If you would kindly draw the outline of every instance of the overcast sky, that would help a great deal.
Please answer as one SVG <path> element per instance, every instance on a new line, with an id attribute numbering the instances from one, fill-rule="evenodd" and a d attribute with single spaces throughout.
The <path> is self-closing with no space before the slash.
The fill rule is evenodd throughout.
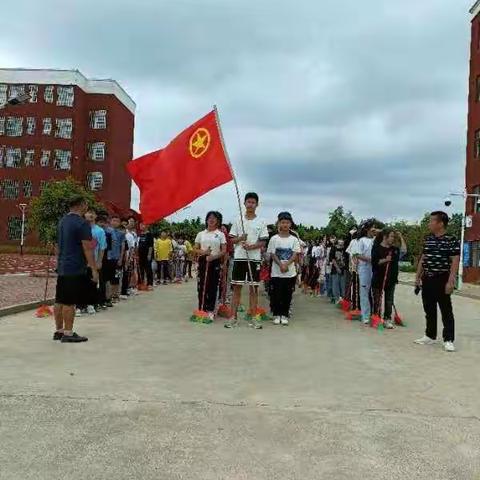
<path id="1" fill-rule="evenodd" d="M 376 216 L 382 219 L 402 218 L 415 219 L 428 210 L 442 206 L 447 191 L 462 189 L 465 155 L 470 16 L 468 10 L 474 0 L 403 0 L 399 1 L 307 0 L 287 1 L 277 0 L 73 0 L 16 0 L 0 19 L 0 65 L 6 67 L 77 68 L 87 76 L 115 78 L 137 102 L 135 156 L 160 148 L 183 129 L 209 111 L 215 102 L 219 107 L 225 136 L 242 191 L 256 190 L 261 196 L 261 215 L 270 220 L 281 210 L 289 209 L 297 222 L 322 225 L 330 210 L 341 204 L 359 217 Z M 234 190 L 231 184 L 210 193 L 175 218 L 205 213 L 210 208 L 220 208 L 229 220 L 235 216 Z M 133 205 L 138 203 L 138 192 L 134 192 Z"/>

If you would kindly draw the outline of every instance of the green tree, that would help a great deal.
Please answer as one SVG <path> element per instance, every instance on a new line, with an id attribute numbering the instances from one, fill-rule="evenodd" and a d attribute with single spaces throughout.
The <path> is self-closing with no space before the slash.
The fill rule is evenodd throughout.
<path id="1" fill-rule="evenodd" d="M 40 195 L 32 200 L 30 204 L 30 217 L 33 228 L 37 230 L 40 240 L 45 244 L 55 242 L 58 222 L 68 211 L 68 201 L 75 195 L 83 195 L 91 208 L 102 209 L 102 204 L 97 201 L 93 193 L 88 191 L 78 182 L 70 177 L 61 181 L 49 181 L 44 187 Z"/>
<path id="2" fill-rule="evenodd" d="M 357 225 L 357 222 L 354 217 L 351 211 L 345 211 L 343 206 L 338 206 L 336 209 L 329 213 L 329 221 L 327 225 L 324 230 L 324 233 L 329 236 L 334 235 L 339 238 L 342 237 L 344 238 L 348 235 L 349 231 Z"/>

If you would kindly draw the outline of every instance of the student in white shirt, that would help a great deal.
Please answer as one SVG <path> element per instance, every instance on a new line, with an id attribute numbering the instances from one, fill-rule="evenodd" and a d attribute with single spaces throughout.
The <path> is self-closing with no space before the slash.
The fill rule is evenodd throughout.
<path id="1" fill-rule="evenodd" d="M 194 252 L 198 257 L 198 301 L 199 309 L 207 312 L 210 319 L 214 320 L 214 314 L 217 300 L 222 260 L 226 252 L 226 239 L 224 234 L 220 229 L 222 222 L 222 215 L 216 211 L 210 211 L 206 217 L 206 229 L 198 233 L 195 240 Z"/>
<path id="2" fill-rule="evenodd" d="M 355 248 L 356 250 L 355 256 L 358 262 L 357 270 L 358 272 L 360 289 L 360 304 L 362 315 L 362 323 L 367 326 L 370 322 L 371 312 L 371 293 L 372 271 L 371 253 L 376 232 L 375 223 L 373 220 L 368 220 L 363 226 L 360 231 L 359 239 Z"/>
<path id="3" fill-rule="evenodd" d="M 266 222 L 257 217 L 256 212 L 259 200 L 257 193 L 246 193 L 244 205 L 246 209 L 245 215 L 234 223 L 230 231 L 230 236 L 235 247 L 234 252 L 234 260 L 232 274 L 233 295 L 232 304 L 233 317 L 225 323 L 225 328 L 232 328 L 238 325 L 237 313 L 243 285 L 248 284 L 250 289 L 249 294 L 249 310 L 252 315 L 252 320 L 250 326 L 256 329 L 261 329 L 262 325 L 258 320 L 256 315 L 258 303 L 258 287 L 260 283 L 261 251 L 269 237 Z"/>
<path id="4" fill-rule="evenodd" d="M 271 297 L 271 307 L 275 325 L 288 325 L 289 321 L 292 296 L 294 290 L 297 273 L 295 264 L 298 256 L 301 251 L 300 241 L 289 232 L 293 222 L 290 212 L 281 212 L 278 216 L 278 234 L 271 238 L 268 246 L 267 253 L 271 255 L 273 261 L 271 275 L 271 285 L 270 289 Z"/>

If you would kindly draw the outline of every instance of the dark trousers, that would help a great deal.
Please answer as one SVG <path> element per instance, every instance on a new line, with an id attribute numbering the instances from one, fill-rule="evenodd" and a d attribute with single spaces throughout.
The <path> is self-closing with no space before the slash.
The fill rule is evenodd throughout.
<path id="1" fill-rule="evenodd" d="M 84 293 L 83 297 L 85 300 L 84 304 L 77 305 L 77 308 L 81 309 L 85 309 L 89 305 L 94 305 L 94 306 L 99 304 L 99 293 L 97 284 L 92 280 L 92 270 L 89 268 L 87 268 L 87 278 L 88 278 L 86 286 L 86 290 Z"/>
<path id="2" fill-rule="evenodd" d="M 102 267 L 99 272 L 99 277 L 98 298 L 98 303 L 101 305 L 105 304 L 107 300 L 106 295 L 107 273 L 108 269 L 109 268 L 104 265 L 102 265 Z"/>
<path id="3" fill-rule="evenodd" d="M 152 262 L 148 258 L 148 256 L 139 256 L 139 267 L 140 283 L 146 284 L 144 283 L 146 282 L 148 286 L 153 286 L 153 277 Z"/>
<path id="4" fill-rule="evenodd" d="M 167 259 L 163 261 L 158 261 L 157 264 L 157 273 L 158 279 L 159 281 L 163 280 L 164 282 L 168 280 L 171 280 L 170 269 L 170 263 Z"/>
<path id="5" fill-rule="evenodd" d="M 395 284 L 391 285 L 387 285 L 382 296 L 382 290 L 378 288 L 373 287 L 372 290 L 374 303 L 374 307 L 373 312 L 381 316 L 382 314 L 382 308 L 384 306 L 383 319 L 387 320 L 391 320 L 393 311 L 395 289 L 396 285 Z M 383 305 L 380 303 L 383 298 Z"/>
<path id="6" fill-rule="evenodd" d="M 214 312 L 217 298 L 220 277 L 221 263 L 219 259 L 210 262 L 206 262 L 205 257 L 200 257 L 198 265 L 198 281 L 197 285 L 199 308 L 201 310 L 209 312 Z"/>
<path id="7" fill-rule="evenodd" d="M 290 317 L 290 309 L 296 278 L 284 278 L 272 277 L 270 281 L 270 304 L 273 316 L 279 316 Z"/>
<path id="8" fill-rule="evenodd" d="M 432 339 L 437 339 L 437 304 L 440 309 L 444 328 L 443 331 L 443 340 L 453 342 L 455 338 L 455 325 L 451 297 L 445 293 L 445 288 L 449 278 L 449 274 L 432 277 L 425 276 L 422 280 L 422 295 L 423 305 L 426 317 L 426 336 Z"/>

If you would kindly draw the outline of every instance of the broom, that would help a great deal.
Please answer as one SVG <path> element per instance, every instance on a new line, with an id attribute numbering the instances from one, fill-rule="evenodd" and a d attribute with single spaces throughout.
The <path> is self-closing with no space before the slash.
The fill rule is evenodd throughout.
<path id="1" fill-rule="evenodd" d="M 195 310 L 190 318 L 190 321 L 195 323 L 210 324 L 213 322 L 211 318 L 209 318 L 208 313 L 204 309 L 205 298 L 207 282 L 208 278 L 209 266 L 209 262 L 206 262 L 205 271 L 202 288 L 202 300 L 201 305 L 199 310 Z"/>
<path id="2" fill-rule="evenodd" d="M 232 310 L 226 302 L 226 297 L 228 285 L 227 286 L 228 280 L 228 266 L 227 268 L 228 263 L 224 262 L 222 266 L 222 285 L 221 302 L 222 302 L 219 306 L 217 311 L 217 315 L 222 318 L 232 318 L 233 314 Z"/>
<path id="3" fill-rule="evenodd" d="M 358 288 L 357 284 L 358 278 L 356 272 L 352 272 L 352 278 L 350 286 L 351 288 L 351 306 L 353 309 L 346 312 L 345 315 L 346 319 L 350 321 L 356 320 L 360 320 L 362 315 L 358 307 Z"/>
<path id="4" fill-rule="evenodd" d="M 388 262 L 386 266 L 384 278 L 379 300 L 378 305 L 379 312 L 372 315 L 371 318 L 370 326 L 377 329 L 381 332 L 384 328 L 384 321 L 381 316 L 381 312 L 382 308 L 384 292 L 385 291 L 386 283 L 390 268 L 390 262 Z"/>
<path id="5" fill-rule="evenodd" d="M 46 279 L 44 293 L 43 304 L 38 307 L 34 315 L 38 318 L 44 318 L 53 315 L 53 311 L 52 307 L 47 304 L 47 299 L 49 282 L 50 262 L 52 254 L 51 248 L 50 250 L 47 262 Z"/>
<path id="6" fill-rule="evenodd" d="M 394 322 L 397 326 L 406 327 L 407 325 L 403 318 L 399 313 L 395 305 L 393 305 L 394 313 Z"/>

